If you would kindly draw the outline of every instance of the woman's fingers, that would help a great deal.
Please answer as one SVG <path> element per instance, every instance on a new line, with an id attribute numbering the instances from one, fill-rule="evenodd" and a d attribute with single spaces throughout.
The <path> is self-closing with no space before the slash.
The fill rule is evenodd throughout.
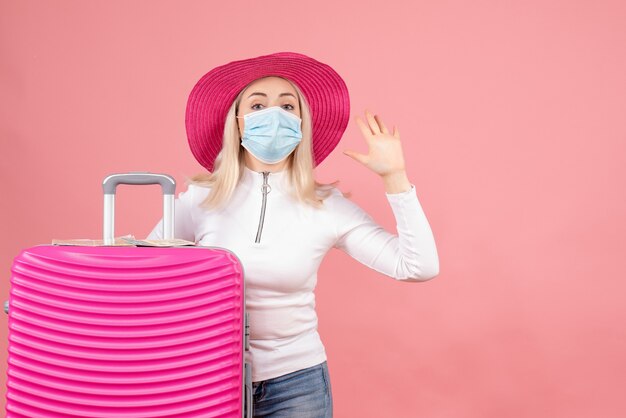
<path id="1" fill-rule="evenodd" d="M 389 132 L 388 130 L 382 121 L 382 120 L 379 115 L 374 115 L 374 117 L 378 124 L 380 128 L 380 131 L 385 134 L 388 134 Z"/>
<path id="2" fill-rule="evenodd" d="M 363 135 L 368 142 L 374 138 L 377 134 L 389 135 L 389 131 L 379 115 L 375 115 L 367 110 L 365 110 L 367 123 L 358 116 L 355 117 L 358 125 Z M 398 129 L 394 125 L 393 132 L 393 136 L 399 139 L 399 133 Z"/>
<path id="3" fill-rule="evenodd" d="M 368 123 L 373 134 L 377 134 L 381 133 L 381 130 L 373 114 L 367 110 L 365 111 L 368 122 Z"/>
<path id="4" fill-rule="evenodd" d="M 367 155 L 361 154 L 351 150 L 344 150 L 343 152 L 344 154 L 349 156 L 355 160 L 365 165 L 367 165 L 368 157 Z"/>
<path id="5" fill-rule="evenodd" d="M 372 114 L 369 110 L 365 110 L 367 124 L 360 118 L 356 115 L 356 120 L 363 134 L 368 134 L 372 135 L 381 134 L 388 134 L 389 131 L 383 122 L 380 116 Z"/>
<path id="6" fill-rule="evenodd" d="M 373 134 L 373 133 L 371 129 L 362 119 L 357 116 L 356 117 L 356 121 L 363 135 L 368 142 Z"/>

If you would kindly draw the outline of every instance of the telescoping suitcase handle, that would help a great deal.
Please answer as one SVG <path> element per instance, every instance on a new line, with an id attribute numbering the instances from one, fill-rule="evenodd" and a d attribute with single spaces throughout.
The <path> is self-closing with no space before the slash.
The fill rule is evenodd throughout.
<path id="1" fill-rule="evenodd" d="M 127 173 L 118 173 L 109 175 L 103 180 L 104 202 L 103 237 L 104 245 L 114 245 L 114 212 L 116 188 L 119 184 L 142 185 L 160 184 L 163 192 L 163 231 L 164 239 L 174 239 L 174 221 L 175 193 L 176 183 L 174 178 L 166 174 L 153 173 L 147 172 L 131 172 Z"/>

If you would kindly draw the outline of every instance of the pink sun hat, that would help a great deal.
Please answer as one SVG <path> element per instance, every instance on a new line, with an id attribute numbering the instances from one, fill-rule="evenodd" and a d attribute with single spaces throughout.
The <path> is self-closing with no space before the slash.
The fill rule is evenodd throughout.
<path id="1" fill-rule="evenodd" d="M 350 109 L 348 89 L 344 81 L 334 69 L 329 66 L 303 54 L 291 52 L 280 52 L 252 58 L 234 61 L 214 68 L 204 75 L 193 88 L 188 98 L 185 121 L 188 140 L 192 153 L 199 163 L 209 171 L 213 171 L 214 160 L 222 148 L 225 119 L 229 108 L 241 90 L 254 80 L 267 76 L 281 76 L 292 82 L 300 88 L 310 108 L 312 121 L 312 148 L 314 166 L 320 164 L 338 144 L 348 124 Z"/>

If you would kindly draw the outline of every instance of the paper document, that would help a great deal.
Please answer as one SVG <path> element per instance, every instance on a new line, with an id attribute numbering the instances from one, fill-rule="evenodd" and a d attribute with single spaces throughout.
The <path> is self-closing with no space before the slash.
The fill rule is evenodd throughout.
<path id="1" fill-rule="evenodd" d="M 53 245 L 78 246 L 104 246 L 104 242 L 103 239 L 96 240 L 92 239 L 53 239 L 52 242 Z M 122 238 L 131 237 L 133 235 L 128 235 L 123 237 L 116 237 L 114 241 L 114 246 L 135 246 L 129 243 Z"/>
<path id="2" fill-rule="evenodd" d="M 124 235 L 126 236 L 116 237 L 112 246 L 136 246 L 159 247 L 188 246 L 195 246 L 195 242 L 180 239 L 164 240 L 138 240 L 132 235 Z M 90 239 L 52 239 L 52 245 L 81 246 L 105 246 L 103 239 L 96 240 Z"/>
<path id="3" fill-rule="evenodd" d="M 133 245 L 140 246 L 162 247 L 181 246 L 194 246 L 195 242 L 185 240 L 181 239 L 175 239 L 165 240 L 167 239 L 159 240 L 139 240 L 132 237 L 123 237 L 123 240 Z"/>

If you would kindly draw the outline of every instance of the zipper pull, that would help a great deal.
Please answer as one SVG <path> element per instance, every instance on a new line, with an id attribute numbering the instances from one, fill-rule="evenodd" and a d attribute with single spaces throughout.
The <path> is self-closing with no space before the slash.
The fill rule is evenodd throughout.
<path id="1" fill-rule="evenodd" d="M 266 171 L 262 172 L 262 173 L 264 177 L 264 182 L 262 186 L 261 185 L 261 190 L 264 195 L 267 195 L 270 191 L 271 193 L 271 187 L 268 183 L 268 179 L 270 172 Z"/>

